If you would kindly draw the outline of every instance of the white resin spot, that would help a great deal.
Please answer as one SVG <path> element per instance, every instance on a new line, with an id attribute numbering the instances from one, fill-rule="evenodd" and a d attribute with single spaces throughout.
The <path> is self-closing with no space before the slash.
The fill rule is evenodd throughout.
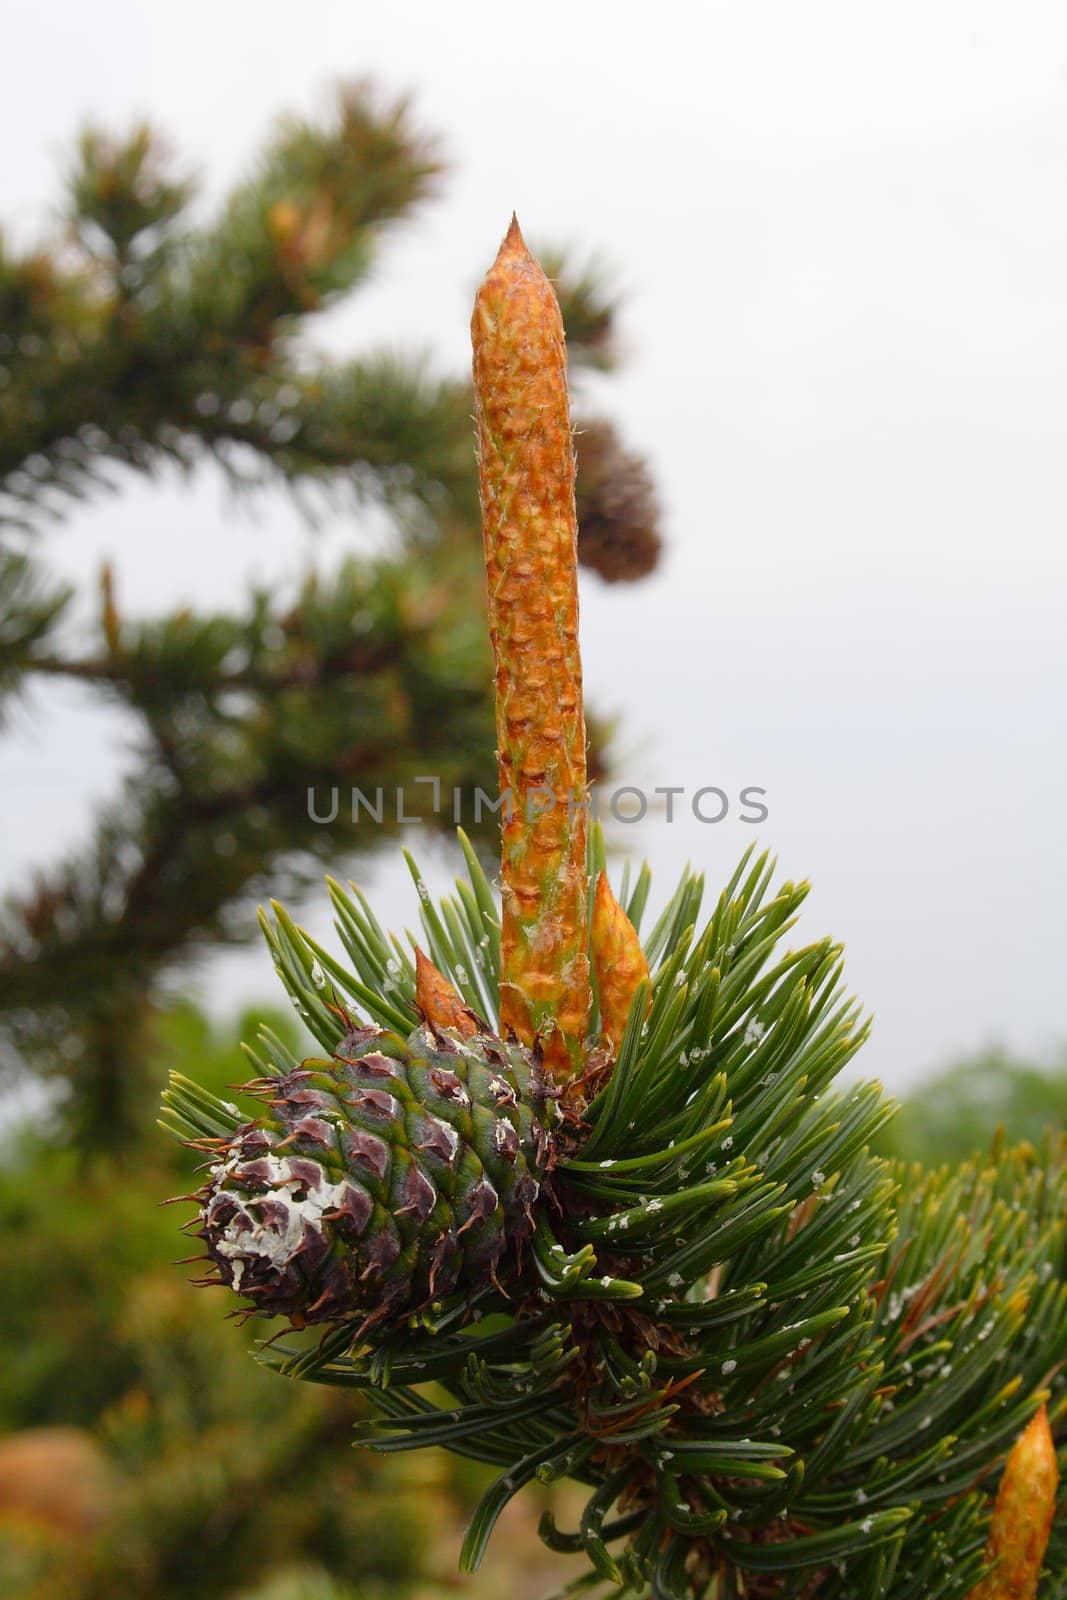
<path id="1" fill-rule="evenodd" d="M 306 1228 L 318 1228 L 325 1213 L 339 1209 L 351 1185 L 346 1178 L 332 1185 L 321 1178 L 315 1188 L 293 1171 L 290 1159 L 268 1154 L 257 1161 L 267 1167 L 267 1181 L 272 1185 L 269 1197 L 275 1206 L 284 1207 L 284 1216 L 265 1220 L 257 1216 L 258 1202 L 256 1197 L 241 1199 L 232 1191 L 227 1191 L 238 1208 L 223 1232 L 214 1242 L 217 1253 L 231 1263 L 234 1291 L 239 1292 L 248 1256 L 261 1257 L 279 1271 L 288 1265 L 301 1248 Z M 233 1157 L 226 1163 L 218 1164 L 212 1171 L 212 1178 L 222 1182 L 239 1164 Z M 304 1199 L 298 1199 L 289 1191 L 294 1188 L 305 1190 Z"/>

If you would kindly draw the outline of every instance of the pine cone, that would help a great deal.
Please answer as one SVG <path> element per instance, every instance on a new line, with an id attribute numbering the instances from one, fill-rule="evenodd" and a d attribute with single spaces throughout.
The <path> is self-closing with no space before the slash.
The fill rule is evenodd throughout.
<path id="1" fill-rule="evenodd" d="M 602 419 L 579 424 L 575 439 L 577 470 L 575 490 L 579 528 L 578 551 L 580 563 L 608 582 L 632 582 L 650 574 L 657 566 L 663 545 L 658 526 L 659 512 L 651 477 L 644 459 L 623 447 L 612 424 Z"/>
<path id="2" fill-rule="evenodd" d="M 374 1027 L 352 1029 L 329 1059 L 305 1061 L 299 1070 L 247 1086 L 268 1102 L 263 1115 L 238 1127 L 221 1145 L 200 1199 L 200 1234 L 223 1282 L 249 1299 L 262 1315 L 287 1315 L 296 1325 L 361 1318 L 365 1328 L 404 1318 L 432 1298 L 493 1280 L 506 1248 L 515 1249 L 527 1235 L 550 1145 L 541 1118 L 549 1102 L 541 1085 L 539 1061 L 522 1047 L 483 1033 L 467 1039 L 423 1024 L 405 1041 Z"/>

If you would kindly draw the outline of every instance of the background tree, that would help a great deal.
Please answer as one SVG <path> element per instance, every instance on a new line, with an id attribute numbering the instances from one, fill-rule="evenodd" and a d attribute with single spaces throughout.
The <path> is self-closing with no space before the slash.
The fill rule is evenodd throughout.
<path id="1" fill-rule="evenodd" d="M 9 1074 L 29 1072 L 68 1084 L 67 1108 L 82 1149 L 127 1149 L 155 1096 L 144 1071 L 160 979 L 193 950 L 248 934 L 250 902 L 270 888 L 291 893 L 319 858 L 367 847 L 367 829 L 319 826 L 308 816 L 307 789 L 355 782 L 368 793 L 405 784 L 415 810 L 418 774 L 437 773 L 445 786 L 492 787 L 490 673 L 482 616 L 472 613 L 480 559 L 469 384 L 390 354 L 328 361 L 302 338 L 311 320 L 365 282 L 384 231 L 437 193 L 444 171 L 437 145 L 416 126 L 409 108 L 360 84 L 343 90 L 324 123 L 283 121 L 254 170 L 205 227 L 189 218 L 196 187 L 147 126 L 121 139 L 86 130 L 67 178 L 65 238 L 28 255 L 0 246 L 0 696 L 11 697 L 40 677 L 79 679 L 138 718 L 139 765 L 99 820 L 92 848 L 45 871 L 8 901 L 0 930 L 0 1035 Z M 311 518 L 326 508 L 384 508 L 396 535 L 390 555 L 310 575 L 291 598 L 255 591 L 240 610 L 139 621 L 125 615 L 110 569 L 102 572 L 95 637 L 81 637 L 71 623 L 72 593 L 44 572 L 35 543 L 46 519 L 69 514 L 85 498 L 170 462 L 189 472 L 211 459 L 238 489 L 284 484 Z M 621 445 L 608 421 L 581 422 L 578 440 L 584 563 L 608 581 L 636 579 L 654 567 L 659 550 L 655 503 L 645 465 Z M 614 366 L 616 306 L 589 273 L 573 275 L 556 259 L 573 371 Z"/>
<path id="2" fill-rule="evenodd" d="M 880 1135 L 879 1147 L 885 1154 L 930 1165 L 961 1162 L 981 1151 L 988 1151 L 999 1131 L 1010 1144 L 1026 1141 L 1038 1146 L 1048 1132 L 1062 1134 L 1067 1128 L 1067 1053 L 1062 1046 L 1045 1060 L 1024 1058 L 995 1045 L 948 1062 L 906 1097 L 899 1114 Z"/>

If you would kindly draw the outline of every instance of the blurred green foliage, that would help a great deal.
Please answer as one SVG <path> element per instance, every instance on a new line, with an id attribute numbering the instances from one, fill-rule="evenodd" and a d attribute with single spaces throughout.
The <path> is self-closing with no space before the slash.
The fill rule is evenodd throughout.
<path id="1" fill-rule="evenodd" d="M 1062 1132 L 1067 1126 L 1067 1046 L 1060 1046 L 1046 1061 L 1032 1060 L 995 1045 L 954 1060 L 905 1096 L 900 1112 L 879 1136 L 877 1143 L 881 1154 L 928 1166 L 958 1163 L 978 1151 L 988 1151 L 1001 1129 L 1008 1146 L 1026 1141 L 1039 1146 L 1047 1130 Z"/>
<path id="2" fill-rule="evenodd" d="M 130 1173 L 102 1159 L 86 1167 L 77 1151 L 55 1147 L 44 1127 L 9 1140 L 0 1175 L 0 1275 L 20 1290 L 0 1301 L 0 1431 L 57 1423 L 88 1425 L 144 1376 L 140 1365 L 153 1357 L 147 1346 L 138 1353 L 137 1322 L 125 1317 L 130 1290 L 142 1276 L 182 1254 L 176 1211 L 160 1203 L 192 1182 L 193 1157 L 164 1141 Z M 261 1017 L 242 1016 L 225 1029 L 215 1029 L 198 1009 L 183 1004 L 161 1015 L 154 1078 L 161 1085 L 169 1063 L 188 1062 L 223 1094 L 227 1085 L 246 1077 L 238 1041 Z M 270 1024 L 287 1039 L 296 1033 L 290 1015 L 271 1014 Z"/>
<path id="3" fill-rule="evenodd" d="M 359 1399 L 280 1378 L 251 1359 L 256 1325 L 240 1332 L 227 1317 L 228 1303 L 190 1290 L 185 1279 L 197 1268 L 172 1264 L 193 1250 L 178 1230 L 191 1208 L 161 1203 L 191 1187 L 196 1157 L 165 1139 L 132 1170 L 101 1159 L 86 1168 L 72 1151 L 53 1146 L 47 1115 L 11 1135 L 0 1159 L 0 1494 L 0 1593 L 10 1600 L 357 1600 L 444 1595 L 464 1522 L 486 1483 L 486 1470 L 442 1453 L 429 1460 L 372 1456 L 351 1447 Z M 159 1015 L 151 1075 L 161 1083 L 169 1066 L 197 1076 L 222 1095 L 249 1076 L 239 1043 L 265 1021 L 294 1046 L 299 1041 L 291 1014 L 256 1012 L 219 1027 L 190 1005 L 177 1005 Z M 521 1509 L 510 1546 L 469 1591 L 474 1597 L 521 1591 L 504 1574 L 518 1544 L 529 1558 L 533 1595 L 548 1587 L 546 1554 L 536 1542 L 537 1503 Z"/>

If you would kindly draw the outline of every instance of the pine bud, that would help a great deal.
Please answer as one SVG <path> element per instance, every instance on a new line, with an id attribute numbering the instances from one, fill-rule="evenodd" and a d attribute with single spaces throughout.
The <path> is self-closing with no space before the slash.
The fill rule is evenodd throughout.
<path id="1" fill-rule="evenodd" d="M 586 741 L 579 657 L 574 453 L 569 414 L 563 324 L 555 292 L 527 248 L 514 218 L 495 262 L 477 294 L 472 324 L 481 498 L 491 639 L 495 658 L 499 783 L 505 801 L 502 848 L 501 1028 L 527 1044 L 540 1037 L 548 1074 L 564 1080 L 579 1068 L 591 1003 L 587 942 L 586 813 Z"/>
<path id="2" fill-rule="evenodd" d="M 448 980 L 420 949 L 416 947 L 416 980 L 415 1001 L 424 1019 L 436 1029 L 451 1028 L 463 1037 L 471 1037 L 479 1031 L 477 1019 Z"/>
<path id="3" fill-rule="evenodd" d="M 121 643 L 121 624 L 115 597 L 114 573 L 110 562 L 105 562 L 101 568 L 100 581 L 101 613 L 100 617 L 101 627 L 108 655 L 114 657 L 120 653 Z"/>
<path id="4" fill-rule="evenodd" d="M 994 1569 L 972 1592 L 969 1600 L 1036 1600 L 1041 1570 L 1054 1516 L 1059 1477 L 1056 1453 L 1045 1406 L 1041 1407 L 1009 1453 L 997 1498 L 986 1551 L 986 1559 Z"/>
<path id="5" fill-rule="evenodd" d="M 596 885 L 591 934 L 591 947 L 598 992 L 602 1035 L 615 1048 L 621 1041 L 636 992 L 641 982 L 649 979 L 648 965 L 637 934 L 626 913 L 614 895 L 605 873 L 601 872 Z"/>

